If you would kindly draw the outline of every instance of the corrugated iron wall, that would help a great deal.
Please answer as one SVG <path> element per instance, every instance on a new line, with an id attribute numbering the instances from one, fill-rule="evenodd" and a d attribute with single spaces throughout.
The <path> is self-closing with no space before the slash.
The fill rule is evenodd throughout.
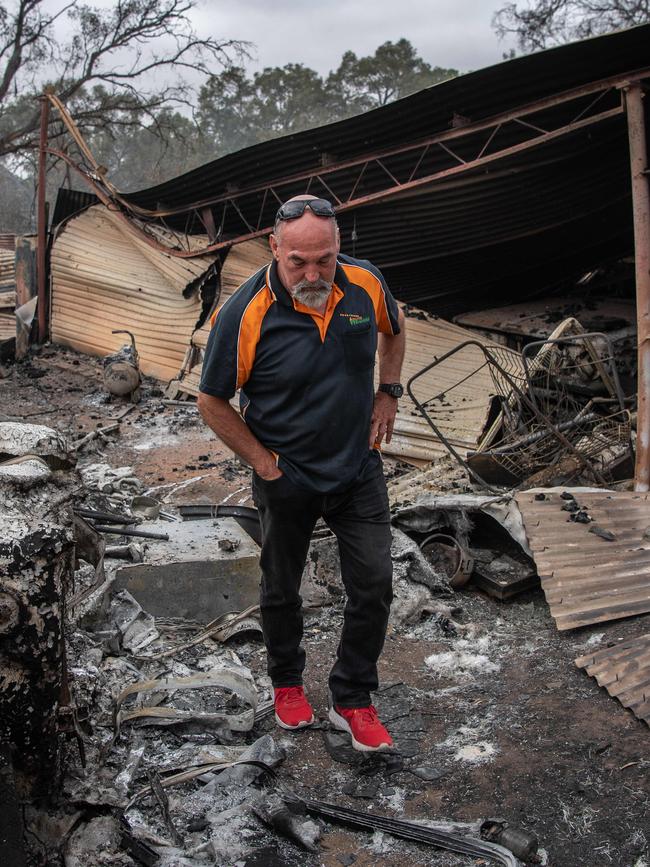
<path id="1" fill-rule="evenodd" d="M 207 256 L 190 259 L 175 258 L 149 247 L 103 206 L 95 206 L 68 221 L 54 240 L 51 258 L 51 340 L 91 354 L 104 356 L 117 350 L 125 341 L 125 335 L 112 335 L 113 329 L 128 329 L 135 334 L 143 373 L 167 381 L 176 376 L 181 367 L 192 334 L 199 320 L 202 306 L 198 285 L 210 272 L 216 257 Z M 204 237 L 194 236 L 191 241 L 199 245 L 207 243 Z M 187 299 L 182 293 L 193 284 L 194 288 Z M 175 243 L 171 233 L 166 243 Z"/>
<path id="2" fill-rule="evenodd" d="M 16 331 L 15 314 L 16 293 L 15 276 L 15 236 L 11 234 L 0 234 L 0 344 L 15 338 Z"/>

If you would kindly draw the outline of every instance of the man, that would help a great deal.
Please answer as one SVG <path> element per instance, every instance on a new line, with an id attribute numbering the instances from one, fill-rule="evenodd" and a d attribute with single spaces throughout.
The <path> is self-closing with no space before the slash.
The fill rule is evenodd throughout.
<path id="1" fill-rule="evenodd" d="M 204 419 L 221 440 L 253 468 L 253 493 L 262 526 L 261 618 L 274 694 L 276 722 L 285 729 L 309 726 L 315 719 L 301 682 L 306 657 L 301 645 L 303 627 L 300 582 L 314 525 L 321 515 L 338 538 L 342 576 L 347 595 L 342 635 L 329 681 L 332 703 L 328 716 L 335 727 L 351 733 L 354 748 L 367 751 L 392 747 L 392 741 L 370 702 L 370 693 L 378 688 L 377 662 L 383 646 L 392 596 L 390 515 L 379 449 L 383 438 L 390 441 L 401 386 L 399 380 L 404 351 L 403 318 L 380 273 L 369 263 L 339 254 L 340 240 L 333 207 L 327 200 L 305 195 L 292 198 L 279 209 L 270 243 L 274 261 L 246 281 L 217 312 L 206 350 L 198 405 Z M 378 343 L 381 386 L 375 395 L 373 375 Z M 228 403 L 240 387 L 241 417 Z"/>

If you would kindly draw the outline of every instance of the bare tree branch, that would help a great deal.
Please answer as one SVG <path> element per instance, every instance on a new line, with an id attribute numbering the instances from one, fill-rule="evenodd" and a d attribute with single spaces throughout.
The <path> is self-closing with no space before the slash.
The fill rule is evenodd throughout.
<path id="1" fill-rule="evenodd" d="M 198 0 L 117 0 L 107 9 L 97 9 L 78 0 L 63 1 L 55 11 L 45 10 L 45 0 L 0 0 L 0 156 L 35 147 L 39 118 L 38 106 L 35 99 L 45 86 L 50 86 L 69 107 L 73 116 L 85 121 L 92 117 L 98 126 L 115 123 L 131 125 L 148 121 L 155 110 L 170 104 L 188 104 L 188 86 L 181 74 L 190 71 L 209 76 L 216 67 L 228 67 L 233 59 L 247 54 L 247 44 L 240 41 L 197 35 L 189 17 Z M 56 41 L 55 24 L 65 14 L 74 27 L 72 35 L 63 45 Z M 170 81 L 160 84 L 160 72 L 169 71 Z"/>
<path id="2" fill-rule="evenodd" d="M 525 53 L 538 50 L 573 40 L 585 38 L 644 23 L 650 22 L 650 0 L 531 0 L 526 3 L 509 2 L 494 14 L 492 25 L 500 40 L 510 35 L 516 36 L 518 47 Z"/>

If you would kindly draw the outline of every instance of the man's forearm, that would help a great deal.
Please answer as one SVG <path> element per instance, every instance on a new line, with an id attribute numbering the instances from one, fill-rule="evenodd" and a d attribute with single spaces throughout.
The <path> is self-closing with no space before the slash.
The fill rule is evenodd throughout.
<path id="1" fill-rule="evenodd" d="M 399 382 L 404 357 L 406 341 L 404 315 L 400 309 L 399 316 L 400 334 L 394 335 L 380 334 L 378 345 L 379 367 L 379 383 Z"/>
<path id="2" fill-rule="evenodd" d="M 273 454 L 254 436 L 241 417 L 226 400 L 200 392 L 197 402 L 200 413 L 206 423 L 213 431 L 231 450 L 252 467 L 261 476 L 273 475 L 277 470 Z"/>

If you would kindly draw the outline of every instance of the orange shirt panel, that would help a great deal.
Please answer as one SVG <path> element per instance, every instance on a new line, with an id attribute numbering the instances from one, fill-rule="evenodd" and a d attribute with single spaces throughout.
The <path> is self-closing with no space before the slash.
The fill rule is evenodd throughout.
<path id="1" fill-rule="evenodd" d="M 255 359 L 256 350 L 260 337 L 263 320 L 268 310 L 275 301 L 266 284 L 251 299 L 244 312 L 240 324 L 237 346 L 237 388 L 242 387 L 250 376 Z"/>
<path id="2" fill-rule="evenodd" d="M 383 287 L 379 278 L 371 272 L 359 266 L 352 265 L 345 263 L 342 267 L 350 281 L 357 285 L 361 286 L 368 294 L 372 300 L 378 328 L 380 332 L 392 335 L 394 332 L 390 321 Z"/>

